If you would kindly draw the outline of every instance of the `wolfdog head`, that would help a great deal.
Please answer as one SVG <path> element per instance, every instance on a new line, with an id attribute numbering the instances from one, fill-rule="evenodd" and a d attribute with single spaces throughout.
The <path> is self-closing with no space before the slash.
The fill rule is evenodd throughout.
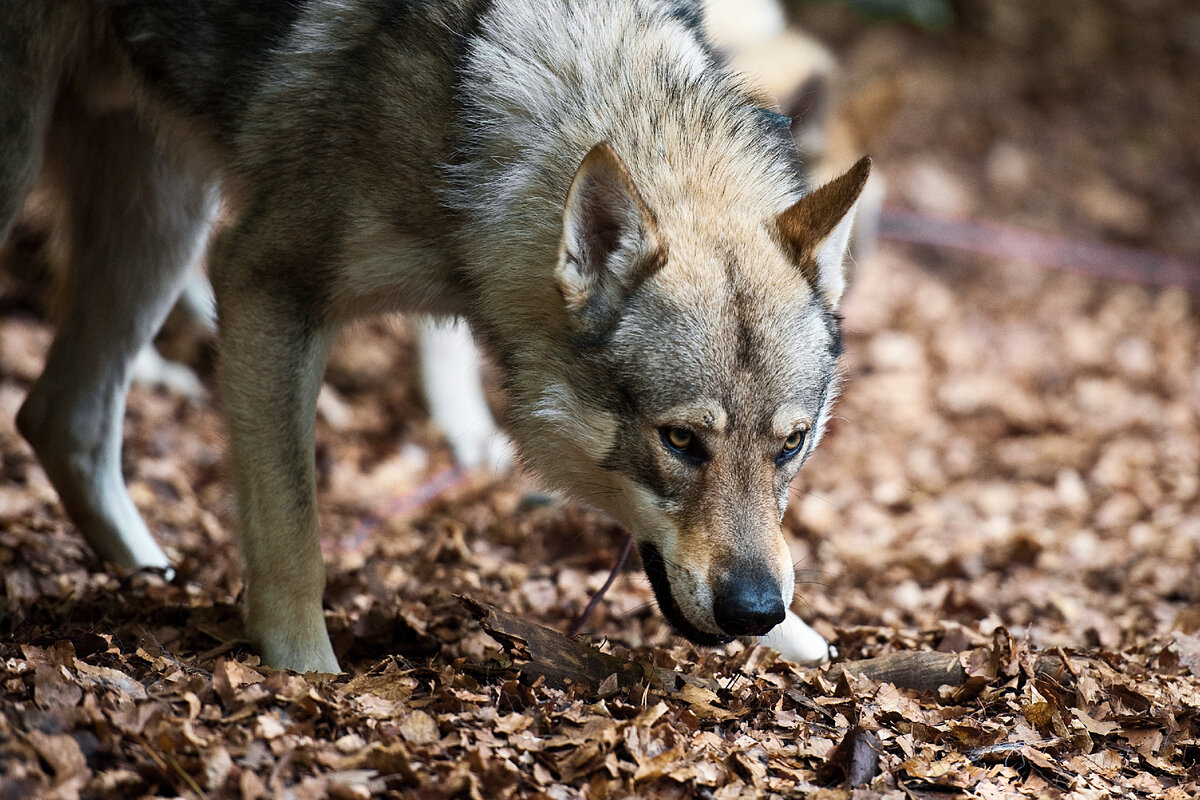
<path id="1" fill-rule="evenodd" d="M 871 167 L 865 157 L 845 174 L 763 219 L 752 209 L 729 208 L 718 217 L 679 212 L 657 195 L 644 194 L 614 148 L 601 142 L 580 163 L 567 195 L 555 278 L 567 319 L 568 351 L 552 366 L 529 415 L 515 430 L 526 458 L 542 475 L 609 513 L 634 533 L 647 574 L 664 615 L 679 632 L 698 644 L 717 644 L 739 635 L 762 634 L 783 620 L 794 591 L 793 566 L 781 527 L 791 481 L 820 439 L 836 392 L 836 363 L 840 350 L 837 306 L 844 287 L 843 265 L 856 202 Z"/>

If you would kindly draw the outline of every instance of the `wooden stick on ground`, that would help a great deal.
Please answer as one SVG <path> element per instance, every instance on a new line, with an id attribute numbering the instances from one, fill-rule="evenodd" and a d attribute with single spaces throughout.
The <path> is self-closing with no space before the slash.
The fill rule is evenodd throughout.
<path id="1" fill-rule="evenodd" d="M 829 676 L 835 679 L 843 674 L 864 676 L 872 680 L 891 683 L 898 687 L 922 691 L 935 691 L 942 685 L 961 686 L 967 679 L 968 675 L 962 664 L 962 654 L 927 651 L 910 651 L 893 653 L 879 657 L 835 664 L 829 668 Z M 1035 674 L 1058 678 L 1065 674 L 1064 659 L 1055 653 L 1041 653 L 1037 658 L 1034 669 Z"/>

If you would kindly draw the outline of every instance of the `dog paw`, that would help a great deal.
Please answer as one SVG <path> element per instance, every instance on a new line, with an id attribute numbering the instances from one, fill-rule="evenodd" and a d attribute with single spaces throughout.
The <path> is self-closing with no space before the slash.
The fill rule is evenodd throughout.
<path id="1" fill-rule="evenodd" d="M 131 570 L 127 570 L 129 580 L 135 584 L 158 583 L 171 583 L 175 581 L 177 574 L 175 568 L 169 566 L 141 566 Z"/>
<path id="2" fill-rule="evenodd" d="M 266 666 L 276 669 L 285 669 L 300 673 L 339 674 L 341 670 L 323 625 L 320 631 L 307 634 L 303 631 L 269 630 L 256 635 L 248 626 L 247 632 Z"/>
<path id="3" fill-rule="evenodd" d="M 789 609 L 783 622 L 763 636 L 757 638 L 759 644 L 776 650 L 785 658 L 807 666 L 814 666 L 828 662 L 837 655 L 837 650 L 820 635 Z"/>

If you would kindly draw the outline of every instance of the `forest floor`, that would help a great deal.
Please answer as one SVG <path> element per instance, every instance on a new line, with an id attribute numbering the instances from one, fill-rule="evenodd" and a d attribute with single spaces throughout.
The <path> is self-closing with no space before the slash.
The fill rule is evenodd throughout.
<path id="1" fill-rule="evenodd" d="M 1200 298 L 1178 286 L 1151 286 L 1163 252 L 1200 264 L 1200 14 L 1181 2 L 960 3 L 960 22 L 941 33 L 865 20 L 834 6 L 805 7 L 798 21 L 833 46 L 846 67 L 841 97 L 890 187 L 880 251 L 860 261 L 845 307 L 847 382 L 832 429 L 796 481 L 786 523 L 802 579 L 795 608 L 839 649 L 836 664 L 810 671 L 743 644 L 703 651 L 670 634 L 636 563 L 610 589 L 584 632 L 616 665 L 613 679 L 539 680 L 560 641 L 545 633 L 550 652 L 503 633 L 533 622 L 563 632 L 609 573 L 624 534 L 591 510 L 538 497 L 531 478 L 458 475 L 415 394 L 411 335 L 400 321 L 370 322 L 346 333 L 331 362 L 318 430 L 319 493 L 328 574 L 327 617 L 345 676 L 303 676 L 264 669 L 240 637 L 233 517 L 220 417 L 213 403 L 137 387 L 129 398 L 124 466 L 134 500 L 178 568 L 175 580 L 107 571 L 85 547 L 12 421 L 53 335 L 38 303 L 0 282 L 0 798 L 165 796 L 502 798 L 741 797 L 1198 797 L 1200 783 Z M 936 221 L 979 220 L 1119 247 L 1128 280 L 1105 280 L 1009 258 L 886 239 L 902 215 Z M 501 610 L 470 612 L 460 595 Z"/>

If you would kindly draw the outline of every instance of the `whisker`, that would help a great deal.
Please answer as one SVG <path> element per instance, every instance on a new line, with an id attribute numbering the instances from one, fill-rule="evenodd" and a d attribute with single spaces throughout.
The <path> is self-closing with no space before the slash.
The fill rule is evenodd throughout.
<path id="1" fill-rule="evenodd" d="M 633 544 L 633 538 L 632 534 L 626 534 L 620 554 L 603 585 L 591 598 L 585 608 L 580 614 L 568 634 L 568 638 L 573 638 L 578 635 L 596 607 L 624 569 Z"/>
<path id="2" fill-rule="evenodd" d="M 789 487 L 788 492 L 791 496 L 796 497 L 810 496 L 822 502 L 839 511 L 844 511 L 844 507 L 822 495 L 810 489 L 797 489 Z"/>
<path id="3" fill-rule="evenodd" d="M 653 611 L 655 607 L 655 603 L 652 601 L 651 601 L 637 605 L 621 616 L 622 620 L 628 619 L 645 612 L 648 610 Z"/>
<path id="4" fill-rule="evenodd" d="M 807 569 L 800 567 L 800 561 L 793 563 L 792 571 L 797 585 L 816 586 L 824 588 L 829 588 L 828 584 L 816 579 L 816 577 L 821 576 L 826 571 L 816 568 L 809 568 Z M 807 575 L 813 577 L 804 577 Z"/>
<path id="5" fill-rule="evenodd" d="M 812 611 L 812 606 L 808 599 L 802 595 L 800 596 L 793 598 L 793 603 L 798 601 L 801 607 L 807 611 Z"/>

